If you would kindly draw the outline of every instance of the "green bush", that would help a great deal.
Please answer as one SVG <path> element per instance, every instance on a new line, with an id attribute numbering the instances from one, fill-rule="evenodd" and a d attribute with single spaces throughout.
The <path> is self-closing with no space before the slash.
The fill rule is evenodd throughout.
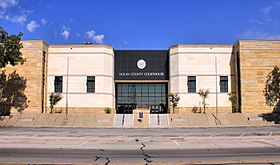
<path id="1" fill-rule="evenodd" d="M 62 96 L 59 94 L 51 93 L 51 96 L 50 94 L 49 99 L 51 111 L 50 113 L 53 113 L 53 109 L 56 104 L 62 99 Z"/>
<path id="2" fill-rule="evenodd" d="M 239 112 L 238 97 L 235 93 L 229 93 L 228 95 L 229 97 L 230 102 L 231 100 L 232 105 L 232 109 L 233 113 L 238 112 Z"/>
<path id="3" fill-rule="evenodd" d="M 104 111 L 106 114 L 111 114 L 112 110 L 110 109 L 112 108 L 106 107 L 105 106 Z"/>

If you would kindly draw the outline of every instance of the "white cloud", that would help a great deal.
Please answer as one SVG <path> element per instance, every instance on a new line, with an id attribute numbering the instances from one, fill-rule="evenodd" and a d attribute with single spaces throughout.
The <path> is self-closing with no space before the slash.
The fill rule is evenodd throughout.
<path id="1" fill-rule="evenodd" d="M 280 33 L 276 34 L 276 33 L 273 34 L 271 33 L 259 31 L 249 30 L 244 32 L 240 35 L 241 40 L 242 39 L 257 39 L 278 40 L 280 39 Z"/>
<path id="2" fill-rule="evenodd" d="M 261 25 L 265 24 L 264 23 L 264 21 L 252 20 L 247 20 L 247 22 L 256 24 Z"/>
<path id="3" fill-rule="evenodd" d="M 35 28 L 38 28 L 40 25 L 35 22 L 37 21 L 30 21 L 32 22 L 28 23 L 26 27 L 29 32 L 33 32 L 37 29 Z"/>
<path id="4" fill-rule="evenodd" d="M 24 15 L 17 15 L 12 17 L 8 15 L 5 14 L 1 15 L 0 13 L 0 18 L 3 19 L 16 23 L 20 24 L 24 24 L 24 23 L 27 19 L 27 15 L 23 14 Z"/>
<path id="5" fill-rule="evenodd" d="M 262 9 L 261 8 L 261 12 L 263 15 L 263 20 L 267 23 L 273 22 L 272 21 L 272 17 L 271 19 L 270 13 L 272 9 L 272 8 L 273 7 L 270 6 L 266 7 Z"/>
<path id="6" fill-rule="evenodd" d="M 265 15 L 269 14 L 272 9 L 272 6 L 268 6 L 263 8 L 259 11 Z"/>
<path id="7" fill-rule="evenodd" d="M 94 40 L 98 43 L 103 43 L 104 35 L 102 34 L 100 35 L 96 35 L 94 38 Z"/>
<path id="8" fill-rule="evenodd" d="M 66 31 L 64 31 L 60 34 L 62 35 L 64 39 L 68 39 L 68 38 L 70 34 L 70 32 L 65 30 Z"/>
<path id="9" fill-rule="evenodd" d="M 252 23 L 259 25 L 262 25 L 274 23 L 273 18 L 272 20 L 271 14 L 270 14 L 273 8 L 272 6 L 267 6 L 259 10 L 260 14 L 261 12 L 261 17 L 257 20 L 247 20 L 247 22 Z"/>
<path id="10" fill-rule="evenodd" d="M 42 17 L 41 22 L 43 26 L 47 24 L 47 21 L 44 17 L 43 19 Z"/>
<path id="11" fill-rule="evenodd" d="M 89 31 L 86 32 L 86 33 L 88 37 L 89 38 L 94 39 L 95 33 L 95 31 L 93 30 Z"/>
<path id="12" fill-rule="evenodd" d="M 18 0 L 0 0 L 0 19 L 4 19 L 18 24 L 24 24 L 24 23 L 27 19 L 27 15 L 33 12 L 34 11 L 28 10 L 27 10 L 19 6 L 18 5 Z M 18 6 L 18 10 L 16 11 L 19 11 L 17 15 L 10 14 L 9 12 L 9 8 L 11 8 L 15 7 Z"/>
<path id="13" fill-rule="evenodd" d="M 103 40 L 105 36 L 104 34 L 96 35 L 95 31 L 93 30 L 89 31 L 86 32 L 88 38 L 92 39 L 93 40 L 97 43 L 103 43 Z"/>
<path id="14" fill-rule="evenodd" d="M 70 30 L 71 29 L 67 28 L 64 24 L 61 31 L 62 31 L 60 34 L 60 36 L 61 34 L 64 39 L 68 39 L 70 34 Z"/>
<path id="15" fill-rule="evenodd" d="M 80 35 L 79 32 L 78 34 L 77 32 L 76 35 L 79 39 Z"/>
<path id="16" fill-rule="evenodd" d="M 25 20 L 26 22 L 27 16 L 25 15 L 21 15 L 19 16 L 15 16 L 10 19 L 7 20 L 11 20 L 9 21 L 20 24 L 24 24 Z"/>
<path id="17" fill-rule="evenodd" d="M 0 10 L 5 10 L 9 8 L 17 5 L 18 4 L 18 0 L 0 0 Z"/>

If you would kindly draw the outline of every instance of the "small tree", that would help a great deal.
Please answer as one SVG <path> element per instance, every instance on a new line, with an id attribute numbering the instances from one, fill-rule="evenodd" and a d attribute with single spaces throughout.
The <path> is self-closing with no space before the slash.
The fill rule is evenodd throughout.
<path id="1" fill-rule="evenodd" d="M 199 89 L 198 95 L 199 93 L 199 95 L 202 99 L 202 104 L 204 109 L 204 113 L 205 113 L 206 101 L 205 102 L 206 98 L 208 98 L 210 91 L 209 93 L 209 89 L 203 90 L 205 89 Z"/>
<path id="2" fill-rule="evenodd" d="M 62 96 L 59 94 L 50 93 L 52 94 L 49 96 L 49 99 L 51 111 L 50 113 L 53 113 L 53 109 L 56 104 L 62 99 Z"/>
<path id="3" fill-rule="evenodd" d="M 229 96 L 229 100 L 231 101 L 232 105 L 232 111 L 234 112 L 238 112 L 239 111 L 238 98 L 236 94 L 234 93 L 230 93 L 228 94 Z"/>
<path id="4" fill-rule="evenodd" d="M 171 105 L 170 103 L 170 105 L 173 110 L 173 114 L 175 110 L 175 109 L 178 105 L 180 98 L 177 94 L 170 93 L 168 96 L 170 100 Z"/>
<path id="5" fill-rule="evenodd" d="M 275 106 L 275 110 L 277 109 L 280 103 L 280 70 L 278 66 L 275 66 L 273 70 L 268 74 L 267 79 L 265 83 L 264 95 L 266 100 L 266 105 L 271 106 Z"/>
<path id="6" fill-rule="evenodd" d="M 7 32 L 0 26 L 0 68 L 4 68 L 9 64 L 13 66 L 17 65 L 18 63 L 23 64 L 25 60 L 26 59 L 22 58 L 22 54 L 20 51 L 21 48 L 23 48 L 21 41 L 21 37 L 23 34 L 21 31 L 18 35 L 14 35 L 14 34 L 9 36 Z"/>

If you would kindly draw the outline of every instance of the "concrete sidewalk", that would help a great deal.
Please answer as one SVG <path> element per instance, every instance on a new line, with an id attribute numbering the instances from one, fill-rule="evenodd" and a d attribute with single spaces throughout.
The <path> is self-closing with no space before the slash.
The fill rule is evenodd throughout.
<path id="1" fill-rule="evenodd" d="M 0 120 L 0 127 L 98 127 L 115 127 L 113 126 L 122 127 L 132 127 L 134 126 L 125 126 L 115 125 L 117 117 L 115 119 L 115 114 L 68 114 L 67 119 L 65 114 L 34 114 L 25 113 L 21 114 L 17 114 L 10 117 L 4 117 L 3 120 Z M 237 113 L 231 114 L 225 113 L 223 114 L 219 114 L 218 118 L 213 114 L 168 114 L 168 124 L 162 125 L 161 127 L 193 127 L 197 126 L 202 127 L 228 126 L 243 126 L 270 125 L 275 123 L 269 122 L 265 121 L 255 113 L 245 114 L 247 113 Z M 156 126 L 150 125 L 144 127 L 154 127 Z"/>

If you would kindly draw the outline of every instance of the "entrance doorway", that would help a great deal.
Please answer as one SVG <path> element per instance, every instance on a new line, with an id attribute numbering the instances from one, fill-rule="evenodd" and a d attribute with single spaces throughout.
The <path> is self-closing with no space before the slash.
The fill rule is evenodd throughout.
<path id="1" fill-rule="evenodd" d="M 165 83 L 117 83 L 116 86 L 116 105 L 117 113 L 133 113 L 133 109 L 141 108 L 150 109 L 151 114 L 152 113 L 167 113 L 167 84 Z"/>

